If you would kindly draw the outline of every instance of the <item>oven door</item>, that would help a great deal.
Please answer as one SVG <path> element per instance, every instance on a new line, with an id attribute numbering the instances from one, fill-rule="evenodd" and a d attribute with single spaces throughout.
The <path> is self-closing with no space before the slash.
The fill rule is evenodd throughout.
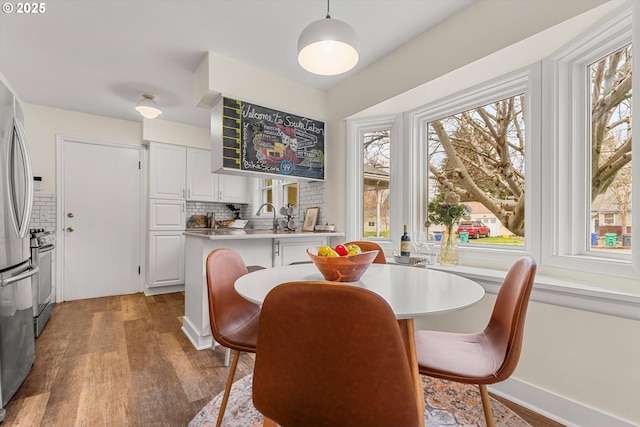
<path id="1" fill-rule="evenodd" d="M 47 247 L 34 249 L 32 256 L 33 263 L 39 267 L 39 271 L 34 279 L 33 286 L 33 311 L 34 317 L 38 317 L 43 311 L 53 300 L 53 292 L 52 261 L 54 246 L 52 245 Z"/>

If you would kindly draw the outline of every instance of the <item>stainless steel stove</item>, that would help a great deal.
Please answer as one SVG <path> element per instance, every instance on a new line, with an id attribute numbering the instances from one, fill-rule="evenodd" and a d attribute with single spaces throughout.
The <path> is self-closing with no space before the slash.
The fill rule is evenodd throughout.
<path id="1" fill-rule="evenodd" d="M 30 242 L 31 250 L 31 263 L 39 268 L 39 272 L 35 275 L 32 284 L 33 288 L 33 303 L 34 331 L 36 338 L 40 335 L 45 325 L 49 319 L 53 308 L 55 304 L 53 281 L 53 257 L 55 246 L 55 233 L 41 229 L 31 229 L 31 238 Z"/>

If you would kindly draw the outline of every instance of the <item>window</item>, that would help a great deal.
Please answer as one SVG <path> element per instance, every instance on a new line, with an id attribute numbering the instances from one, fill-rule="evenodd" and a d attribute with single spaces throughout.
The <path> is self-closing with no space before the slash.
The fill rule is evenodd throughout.
<path id="1" fill-rule="evenodd" d="M 516 95 L 428 122 L 427 126 L 428 182 L 427 187 L 429 202 L 445 197 L 446 193 L 453 192 L 457 194 L 469 213 L 470 219 L 489 221 L 499 223 L 481 243 L 504 244 L 517 240 L 524 245 L 525 225 L 525 126 L 524 115 L 525 95 L 521 93 Z M 442 225 L 432 225 L 432 231 L 441 231 Z"/>
<path id="2" fill-rule="evenodd" d="M 549 96 L 542 99 L 544 140 L 543 156 L 548 166 L 548 173 L 543 175 L 543 187 L 554 190 L 542 194 L 543 218 L 543 247 L 544 263 L 552 267 L 568 268 L 584 272 L 599 273 L 606 271 L 617 276 L 636 278 L 640 265 L 639 251 L 632 252 L 633 242 L 640 242 L 637 237 L 631 239 L 633 182 L 638 182 L 638 176 L 634 178 L 631 159 L 633 148 L 638 146 L 638 139 L 631 136 L 639 131 L 632 129 L 632 86 L 633 56 L 631 7 L 626 9 L 602 21 L 543 62 L 543 84 L 548 88 L 544 93 Z"/>
<path id="3" fill-rule="evenodd" d="M 390 158 L 390 131 L 386 129 L 377 130 L 364 132 L 362 136 L 363 162 L 363 171 L 362 178 L 363 184 L 362 223 L 367 225 L 362 229 L 362 236 L 366 238 L 388 238 L 390 234 L 390 181 L 391 177 Z"/>
<path id="4" fill-rule="evenodd" d="M 402 139 L 400 133 L 402 116 L 396 116 L 354 121 L 349 120 L 347 128 L 349 144 L 346 157 L 347 175 L 346 196 L 349 201 L 348 206 L 345 240 L 374 240 L 386 250 L 395 250 L 399 248 L 403 223 L 408 224 L 403 206 L 403 197 L 409 197 L 407 189 L 401 188 L 403 179 L 401 174 L 407 168 L 403 168 L 403 151 L 402 144 L 395 144 L 394 141 Z"/>
<path id="5" fill-rule="evenodd" d="M 491 260 L 504 261 L 507 251 L 514 260 L 527 247 L 531 252 L 538 249 L 525 240 L 525 235 L 537 235 L 537 222 L 526 223 L 525 218 L 531 217 L 531 211 L 539 205 L 527 203 L 533 175 L 531 165 L 539 163 L 539 154 L 534 148 L 538 142 L 531 140 L 533 119 L 540 121 L 537 109 L 530 107 L 539 87 L 539 67 L 534 65 L 460 92 L 454 95 L 424 106 L 408 115 L 413 130 L 412 149 L 414 157 L 420 160 L 412 166 L 412 181 L 420 183 L 413 191 L 412 198 L 418 201 L 412 212 L 414 230 L 423 226 L 428 219 L 428 204 L 451 192 L 456 193 L 469 212 L 468 220 L 480 221 L 489 228 L 488 236 L 473 240 L 460 246 L 462 257 L 467 249 L 475 260 Z M 427 223 L 430 235 L 441 230 L 441 226 Z"/>
<path id="6" fill-rule="evenodd" d="M 606 225 L 614 225 L 615 223 L 615 214 L 611 213 L 605 213 L 603 216 L 603 224 Z"/>
<path id="7" fill-rule="evenodd" d="M 257 187 L 259 190 L 259 198 L 258 205 L 265 203 L 271 203 L 278 208 L 287 204 L 291 204 L 297 207 L 298 205 L 298 187 L 297 182 L 271 179 L 256 179 Z M 265 205 L 264 212 L 272 212 L 271 207 Z"/>
<path id="8" fill-rule="evenodd" d="M 632 45 L 626 45 L 589 66 L 588 71 L 590 82 L 590 155 L 589 159 L 591 216 L 597 216 L 603 211 L 603 224 L 608 227 L 599 228 L 598 233 L 603 234 L 615 233 L 618 237 L 631 232 L 632 161 L 631 161 L 632 147 L 631 103 L 632 99 Z M 620 247 L 608 245 L 598 245 L 596 240 L 590 242 L 590 249 L 598 251 L 606 250 L 631 253 L 631 247 Z M 595 223 L 588 232 L 595 232 Z"/>

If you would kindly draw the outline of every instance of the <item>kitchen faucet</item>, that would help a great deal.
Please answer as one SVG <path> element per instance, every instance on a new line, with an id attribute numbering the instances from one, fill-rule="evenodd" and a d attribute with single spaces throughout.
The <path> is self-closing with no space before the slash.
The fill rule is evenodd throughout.
<path id="1" fill-rule="evenodd" d="M 276 231 L 278 227 L 278 223 L 276 217 L 276 211 L 275 206 L 271 203 L 266 202 L 268 203 L 264 203 L 261 205 L 256 213 L 256 217 L 261 215 L 262 208 L 265 206 L 269 206 L 272 208 L 273 216 L 273 230 Z"/>

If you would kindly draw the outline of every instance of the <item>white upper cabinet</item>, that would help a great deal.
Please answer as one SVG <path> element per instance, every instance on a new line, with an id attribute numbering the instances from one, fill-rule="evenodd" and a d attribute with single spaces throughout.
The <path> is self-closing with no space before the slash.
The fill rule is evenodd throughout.
<path id="1" fill-rule="evenodd" d="M 249 203 L 249 179 L 241 176 L 211 173 L 211 156 L 209 150 L 152 142 L 150 146 L 150 198 L 187 200 L 194 201 L 234 203 Z"/>
<path id="2" fill-rule="evenodd" d="M 150 198 L 173 199 L 185 200 L 186 195 L 186 152 L 185 147 L 159 143 L 150 143 Z"/>
<path id="3" fill-rule="evenodd" d="M 218 187 L 219 201 L 231 203 L 249 203 L 249 189 L 248 187 L 249 179 L 244 177 L 232 175 L 217 174 L 218 178 Z"/>
<path id="4" fill-rule="evenodd" d="M 193 148 L 187 148 L 187 164 L 186 168 L 187 176 L 187 200 L 198 201 L 218 201 L 217 186 L 217 177 L 211 171 L 211 159 L 209 150 Z"/>

